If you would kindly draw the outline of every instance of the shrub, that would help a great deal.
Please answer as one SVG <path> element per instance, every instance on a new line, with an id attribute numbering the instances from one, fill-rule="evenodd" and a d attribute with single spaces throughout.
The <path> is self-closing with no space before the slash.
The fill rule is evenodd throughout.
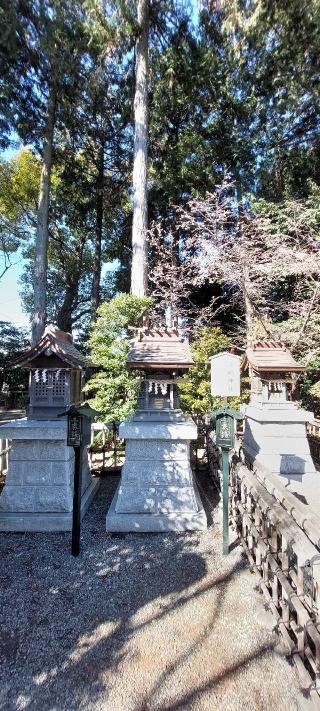
<path id="1" fill-rule="evenodd" d="M 194 365 L 190 369 L 187 375 L 183 376 L 179 381 L 180 399 L 182 408 L 194 415 L 204 415 L 223 405 L 223 398 L 211 397 L 211 370 L 209 358 L 213 355 L 227 350 L 230 344 L 230 340 L 222 331 L 220 327 L 208 328 L 210 327 L 203 327 L 197 332 L 195 340 L 191 344 L 191 349 L 194 361 Z M 230 398 L 228 402 L 234 409 L 239 409 L 240 403 L 246 401 L 248 396 L 248 392 L 246 388 L 242 391 L 240 398 Z"/>
<path id="2" fill-rule="evenodd" d="M 130 328 L 138 325 L 139 320 L 152 301 L 149 297 L 141 298 L 126 294 L 120 294 L 108 302 L 102 304 L 98 310 L 98 317 L 92 327 L 91 333 L 87 344 L 92 364 L 98 368 L 86 384 L 83 391 L 91 395 L 88 403 L 100 413 L 104 422 L 120 421 L 133 414 L 137 406 L 137 398 L 140 382 L 140 377 L 138 373 L 129 371 L 126 364 L 129 350 L 129 342 L 132 335 Z"/>

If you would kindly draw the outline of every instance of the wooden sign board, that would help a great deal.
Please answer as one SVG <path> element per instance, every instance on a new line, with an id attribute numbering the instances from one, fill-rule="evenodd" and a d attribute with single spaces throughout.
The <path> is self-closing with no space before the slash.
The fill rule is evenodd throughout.
<path id="1" fill-rule="evenodd" d="M 240 364 L 241 358 L 228 352 L 224 352 L 210 357 L 211 365 L 211 393 L 213 396 L 228 397 L 240 396 Z"/>
<path id="2" fill-rule="evenodd" d="M 75 413 L 70 413 L 72 414 L 68 414 L 68 425 L 67 442 L 67 446 L 81 447 L 82 443 L 82 416 Z"/>

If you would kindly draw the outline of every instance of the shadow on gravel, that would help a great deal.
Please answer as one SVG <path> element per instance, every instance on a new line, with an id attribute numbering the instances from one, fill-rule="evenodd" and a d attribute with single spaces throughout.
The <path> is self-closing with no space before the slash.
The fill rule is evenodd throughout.
<path id="1" fill-rule="evenodd" d="M 211 676 L 209 681 L 192 688 L 189 692 L 174 700 L 173 705 L 171 703 L 158 705 L 152 704 L 152 711 L 178 711 L 184 709 L 194 708 L 194 704 L 199 700 L 203 694 L 207 694 L 213 691 L 218 683 L 231 676 L 234 677 L 237 673 L 241 671 L 244 666 L 248 666 L 252 662 L 262 657 L 274 648 L 270 645 L 264 645 L 255 652 L 241 657 L 237 663 L 229 666 L 220 674 L 215 674 Z M 151 707 L 150 705 L 154 694 L 158 689 L 156 689 L 150 694 L 149 694 L 145 701 L 136 708 L 136 711 L 148 711 Z M 174 668 L 170 673 L 172 673 L 178 669 Z M 164 683 L 165 679 L 161 681 Z"/>
<path id="2" fill-rule="evenodd" d="M 205 579 L 207 568 L 203 554 L 196 552 L 200 534 L 127 535 L 118 539 L 105 532 L 105 515 L 118 481 L 117 476 L 102 480 L 100 491 L 82 525 L 81 555 L 75 559 L 70 555 L 70 534 L 5 534 L 0 537 L 0 550 L 2 571 L 0 652 L 1 656 L 0 689 L 0 710 L 5 711 L 73 711 L 87 707 L 115 711 L 126 711 L 126 707 L 111 710 L 107 702 L 108 693 L 114 684 L 121 684 L 122 662 L 132 663 L 133 676 L 135 663 L 134 652 L 128 652 L 128 643 L 134 634 L 158 620 L 165 619 L 170 612 L 205 594 L 213 587 L 218 589 L 215 607 L 208 609 L 208 625 L 198 636 L 191 635 L 189 649 L 163 670 L 159 668 L 158 681 L 137 707 L 135 711 L 145 711 L 151 707 L 152 699 L 166 681 L 203 643 L 215 625 L 220 625 L 219 617 L 229 581 L 245 564 L 236 564 L 227 575 L 216 576 L 213 582 Z M 191 699 L 209 689 L 200 686 L 186 693 L 174 706 L 161 707 L 161 711 L 167 711 L 187 707 Z M 250 656 L 239 660 L 238 667 L 250 662 Z M 238 668 L 229 667 L 223 674 L 235 674 Z M 152 616 L 143 609 L 152 602 Z M 213 677 L 208 688 L 212 687 L 219 678 Z M 255 656 L 266 653 L 263 647 Z M 150 648 L 150 655 L 157 652 Z"/>

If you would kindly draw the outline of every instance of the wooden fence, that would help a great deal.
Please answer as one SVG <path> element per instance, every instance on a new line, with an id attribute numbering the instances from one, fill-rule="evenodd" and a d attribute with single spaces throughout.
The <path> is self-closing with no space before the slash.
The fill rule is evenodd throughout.
<path id="1" fill-rule="evenodd" d="M 315 419 L 313 421 L 307 424 L 307 431 L 308 437 L 311 453 L 316 462 L 320 463 L 320 421 Z"/>
<path id="2" fill-rule="evenodd" d="M 259 586 L 269 608 L 275 617 L 277 628 L 281 632 L 288 651 L 298 665 L 304 687 L 314 698 L 320 709 L 320 549 L 319 545 L 320 531 L 317 530 L 317 546 L 275 497 L 263 485 L 259 480 L 256 472 L 251 471 L 235 456 L 231 464 L 230 487 L 230 509 L 231 517 L 248 557 L 252 570 L 259 576 Z"/>
<path id="3" fill-rule="evenodd" d="M 88 451 L 90 468 L 97 471 L 118 471 L 122 465 L 124 461 L 125 452 L 123 440 L 119 438 L 118 429 L 118 423 L 110 424 L 106 424 L 102 422 L 92 423 L 91 432 L 91 442 Z"/>
<path id="4" fill-rule="evenodd" d="M 319 518 L 311 514 L 306 521 L 304 506 L 281 485 L 263 472 L 252 471 L 241 460 L 239 456 L 234 455 L 230 463 L 230 481 L 229 494 L 230 518 L 249 560 L 252 572 L 257 575 L 260 592 L 264 594 L 266 605 L 274 616 L 277 630 L 281 632 L 288 652 L 297 664 L 303 688 L 312 697 L 316 707 L 320 709 L 320 539 Z M 211 475 L 220 486 L 220 454 L 214 443 L 214 436 L 209 433 L 207 439 L 208 462 Z"/>

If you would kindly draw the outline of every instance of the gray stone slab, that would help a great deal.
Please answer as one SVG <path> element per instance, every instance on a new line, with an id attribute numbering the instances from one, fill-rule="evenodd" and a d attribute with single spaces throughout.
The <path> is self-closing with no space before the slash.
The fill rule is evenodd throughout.
<path id="1" fill-rule="evenodd" d="M 191 419 L 175 411 L 174 416 L 164 415 L 160 421 L 144 419 L 131 420 L 120 425 L 120 435 L 126 437 L 126 459 L 123 467 L 121 480 L 114 504 L 114 513 L 118 526 L 124 520 L 125 530 L 135 530 L 136 517 L 147 516 L 145 523 L 139 518 L 140 530 L 153 531 L 168 530 L 202 530 L 206 525 L 206 518 L 201 505 L 196 497 L 190 462 L 190 440 L 197 437 L 197 427 Z M 129 516 L 134 517 L 122 519 L 118 516 Z M 121 527 L 109 530 L 122 530 Z"/>
<path id="2" fill-rule="evenodd" d="M 297 422 L 305 423 L 313 419 L 313 413 L 300 409 L 293 403 L 284 403 L 281 407 L 278 403 L 276 404 L 269 403 L 263 406 L 247 405 L 243 408 L 247 417 L 262 423 L 266 422 L 271 423 L 284 422 L 282 423 Z"/>
<path id="3" fill-rule="evenodd" d="M 158 440 L 144 442 L 140 440 L 133 440 L 126 440 L 126 461 L 133 460 L 143 460 L 146 458 L 153 460 L 163 460 L 188 461 L 190 454 L 190 441 Z"/>
<path id="4" fill-rule="evenodd" d="M 253 462 L 261 465 L 274 474 L 291 479 L 297 483 L 309 473 L 314 474 L 315 470 L 310 451 L 305 424 L 313 414 L 300 409 L 292 402 L 286 402 L 281 404 L 266 403 L 259 406 L 250 404 L 244 408 L 246 414 L 243 447 L 247 457 Z"/>
<path id="5" fill-rule="evenodd" d="M 168 440 L 189 441 L 197 438 L 197 427 L 191 418 L 189 419 L 185 418 L 182 422 L 167 422 L 163 421 L 159 422 L 127 421 L 120 424 L 119 431 L 120 436 L 129 440 Z"/>
<path id="6" fill-rule="evenodd" d="M 137 461 L 126 461 L 122 469 L 122 483 L 135 484 L 138 486 L 149 485 L 184 485 L 192 483 L 192 473 L 190 465 L 187 461 L 180 461 L 176 462 L 168 460 L 157 461 L 151 460 L 144 461 L 141 460 Z"/>
<path id="7" fill-rule="evenodd" d="M 66 440 L 67 432 L 67 423 L 65 420 L 53 421 L 47 421 L 29 420 L 25 417 L 20 420 L 15 420 L 0 426 L 0 438 L 4 439 L 27 440 Z"/>
<path id="8" fill-rule="evenodd" d="M 116 506 L 117 513 L 128 513 L 135 512 L 140 513 L 145 512 L 154 513 L 156 510 L 156 489 L 153 487 L 145 487 L 139 488 L 135 486 L 127 485 L 123 485 L 121 481 L 118 491 L 118 500 Z"/>
<path id="9" fill-rule="evenodd" d="M 9 468 L 5 486 L 17 484 L 26 485 L 61 485 L 70 486 L 71 480 L 74 470 L 74 464 L 72 460 L 59 462 L 53 461 L 31 461 L 11 460 L 11 451 L 9 454 Z"/>
<path id="10" fill-rule="evenodd" d="M 197 501 L 197 511 L 192 513 L 183 512 L 165 513 L 154 513 L 150 514 L 140 513 L 117 513 L 116 508 L 116 504 L 118 496 L 118 488 L 116 492 L 106 517 L 106 530 L 112 532 L 134 532 L 139 533 L 146 532 L 189 531 L 195 531 L 206 530 L 207 526 L 207 520 L 198 491 L 195 486 L 195 493 Z"/>
<path id="11" fill-rule="evenodd" d="M 167 512 L 180 514 L 181 513 L 196 513 L 198 509 L 197 499 L 195 494 L 194 485 L 190 486 L 181 486 L 157 487 L 156 491 L 157 497 L 157 512 L 160 513 L 168 513 Z"/>
<path id="12" fill-rule="evenodd" d="M 72 510 L 72 500 L 73 496 L 71 487 L 51 486 L 16 486 L 6 484 L 0 498 L 0 511 L 16 511 L 52 513 L 64 511 L 67 512 Z"/>
<path id="13" fill-rule="evenodd" d="M 65 461 L 74 460 L 73 448 L 67 447 L 64 440 L 42 440 L 38 441 L 22 440 L 14 440 L 10 450 L 10 461 L 31 461 L 42 460 L 43 462 L 52 461 Z"/>
<path id="14" fill-rule="evenodd" d="M 300 457 L 295 455 L 286 454 L 280 455 L 265 454 L 262 452 L 256 453 L 249 448 L 248 452 L 251 460 L 255 463 L 259 463 L 270 472 L 292 477 L 292 476 L 301 477 L 307 474 L 312 474 L 316 472 L 311 456 Z"/>
<path id="15" fill-rule="evenodd" d="M 72 511 L 74 470 L 74 450 L 66 445 L 67 428 L 65 422 L 55 422 L 22 420 L 14 423 L 13 432 L 18 434 L 18 439 L 13 439 L 11 448 L 9 452 L 8 471 L 4 488 L 0 496 L 0 513 L 20 514 L 32 514 L 53 515 L 63 513 L 68 514 Z M 89 468 L 87 451 L 84 447 L 82 463 L 82 496 L 90 488 L 92 480 Z M 27 439 L 30 434 L 34 437 L 39 434 L 39 439 Z M 11 515 L 11 526 L 13 520 Z"/>
<path id="16" fill-rule="evenodd" d="M 9 512 L 0 510 L 0 531 L 7 532 L 60 532 L 72 530 L 72 511 L 68 512 L 45 513 L 29 512 Z M 100 485 L 100 479 L 96 478 L 92 478 L 90 484 L 87 488 L 82 497 L 81 504 L 81 519 L 84 516 L 93 499 L 97 492 Z"/>
<path id="17" fill-rule="evenodd" d="M 147 472 L 142 474 L 144 482 L 158 486 L 163 485 L 173 485 L 186 486 L 192 482 L 192 473 L 190 465 L 187 462 L 184 467 L 180 466 L 179 467 L 175 461 L 171 469 L 154 468 L 151 466 Z"/>

